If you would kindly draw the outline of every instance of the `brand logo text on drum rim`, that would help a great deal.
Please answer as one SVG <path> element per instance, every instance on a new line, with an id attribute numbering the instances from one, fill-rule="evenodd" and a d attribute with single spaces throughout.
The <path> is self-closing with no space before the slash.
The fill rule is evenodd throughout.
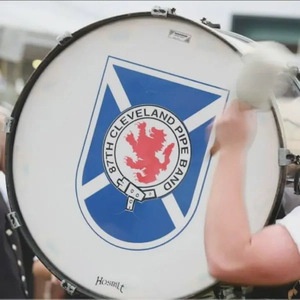
<path id="1" fill-rule="evenodd" d="M 150 105 L 143 105 L 134 107 L 124 112 L 112 123 L 107 132 L 104 141 L 102 155 L 103 163 L 107 176 L 116 188 L 127 196 L 127 202 L 124 207 L 128 211 L 134 211 L 136 201 L 142 203 L 143 201 L 160 198 L 172 192 L 181 182 L 184 178 L 188 170 L 191 159 L 191 145 L 188 132 L 184 124 L 170 111 L 158 106 Z"/>
<path id="2" fill-rule="evenodd" d="M 122 294 L 123 292 L 123 288 L 125 287 L 123 283 L 122 285 L 120 282 L 108 280 L 103 278 L 104 277 L 97 276 L 96 283 L 95 282 L 96 287 L 98 285 L 103 285 L 113 287 L 120 291 Z"/>

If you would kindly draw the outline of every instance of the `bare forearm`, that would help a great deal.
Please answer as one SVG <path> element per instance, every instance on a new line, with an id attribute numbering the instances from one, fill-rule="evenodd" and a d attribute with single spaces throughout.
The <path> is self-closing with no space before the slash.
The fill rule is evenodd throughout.
<path id="1" fill-rule="evenodd" d="M 244 203 L 244 182 L 245 174 L 246 152 L 235 150 L 237 151 L 221 151 L 215 175 L 214 182 L 208 203 L 207 210 L 205 230 L 205 241 L 208 258 L 217 256 L 221 259 L 237 259 L 244 252 L 244 248 L 250 244 L 251 236 L 246 210 Z"/>
<path id="2" fill-rule="evenodd" d="M 247 154 L 246 150 L 255 132 L 255 110 L 241 110 L 239 101 L 233 101 L 215 123 L 216 135 L 216 142 L 220 149 L 220 154 L 206 213 L 205 238 L 206 256 L 210 275 L 219 281 L 236 284 L 251 285 L 282 284 L 299 279 L 299 272 L 300 260 L 299 251 L 290 231 L 297 230 L 297 216 L 292 223 L 285 221 L 289 224 L 293 224 L 293 228 L 289 230 L 280 225 L 268 226 L 256 234 L 251 235 L 244 198 L 244 189 Z M 248 199 L 254 201 L 260 199 Z"/>

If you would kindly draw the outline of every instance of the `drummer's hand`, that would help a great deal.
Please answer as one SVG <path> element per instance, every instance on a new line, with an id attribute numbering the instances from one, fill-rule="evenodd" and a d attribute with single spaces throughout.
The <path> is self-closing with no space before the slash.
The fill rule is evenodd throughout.
<path id="1" fill-rule="evenodd" d="M 53 274 L 51 277 L 51 286 L 50 291 L 51 295 L 51 299 L 64 299 L 65 295 L 65 291 L 61 288 L 60 281 L 61 280 L 57 279 Z"/>
<path id="2" fill-rule="evenodd" d="M 229 151 L 236 150 L 240 151 L 245 150 L 249 146 L 252 141 L 254 135 L 254 131 L 256 123 L 256 111 L 253 109 L 245 109 L 239 101 L 233 100 L 228 106 L 220 117 L 215 120 L 216 137 L 216 141 L 219 145 L 220 151 L 229 150 Z"/>
<path id="3" fill-rule="evenodd" d="M 51 278 L 51 274 L 47 268 L 42 264 L 40 260 L 36 260 L 33 264 L 33 266 L 32 271 L 35 278 L 40 279 L 38 278 L 45 280 L 45 281 L 49 281 Z"/>

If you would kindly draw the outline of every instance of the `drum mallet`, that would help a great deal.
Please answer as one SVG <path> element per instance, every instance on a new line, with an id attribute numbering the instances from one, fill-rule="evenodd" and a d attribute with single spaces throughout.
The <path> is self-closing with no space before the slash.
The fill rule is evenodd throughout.
<path id="1" fill-rule="evenodd" d="M 256 109 L 262 111 L 267 111 L 271 109 L 272 105 L 271 97 L 272 93 L 280 94 L 283 93 L 286 88 L 285 84 L 280 85 L 278 79 L 280 74 L 285 73 L 290 73 L 290 69 L 287 64 L 295 59 L 294 56 L 284 45 L 273 42 L 261 42 L 255 44 L 254 48 L 248 53 L 243 56 L 244 64 L 239 75 L 236 86 L 236 94 L 238 99 L 241 103 L 240 110 Z M 220 148 L 220 146 L 216 140 L 210 151 L 212 157 Z"/>

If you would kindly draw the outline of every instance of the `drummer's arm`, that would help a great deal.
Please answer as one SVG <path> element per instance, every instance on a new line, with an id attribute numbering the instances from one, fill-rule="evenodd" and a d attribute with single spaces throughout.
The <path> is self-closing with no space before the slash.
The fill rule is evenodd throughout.
<path id="1" fill-rule="evenodd" d="M 215 175 L 214 184 L 208 204 L 207 210 L 205 234 L 205 242 L 208 267 L 211 275 L 215 278 L 220 281 L 237 284 L 258 285 L 278 285 L 292 282 L 300 279 L 300 258 L 299 251 L 292 237 L 286 227 L 279 225 L 274 225 L 267 227 L 255 235 L 251 235 L 250 229 L 245 206 L 243 193 L 245 172 L 246 156 L 245 151 L 221 151 L 218 164 Z M 300 225 L 300 214 L 297 221 Z"/>

